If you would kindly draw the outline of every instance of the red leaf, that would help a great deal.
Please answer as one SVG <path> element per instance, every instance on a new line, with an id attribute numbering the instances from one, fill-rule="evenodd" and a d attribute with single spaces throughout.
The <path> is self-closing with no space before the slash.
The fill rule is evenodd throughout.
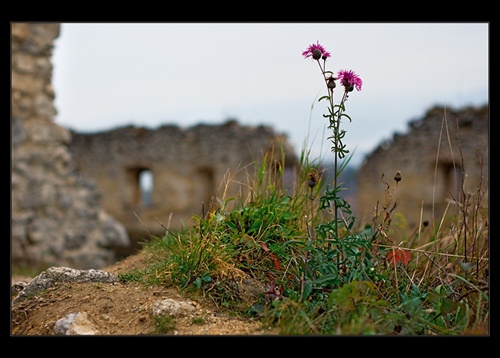
<path id="1" fill-rule="evenodd" d="M 276 270 L 280 270 L 280 263 L 277 257 L 271 252 L 270 253 L 270 254 L 274 262 Z"/>
<path id="2" fill-rule="evenodd" d="M 391 263 L 394 267 L 396 266 L 398 261 L 400 261 L 404 266 L 408 265 L 409 262 L 411 258 L 410 252 L 406 250 L 404 250 L 397 248 L 399 249 L 394 249 L 389 252 L 388 253 L 386 257 Z"/>
<path id="3" fill-rule="evenodd" d="M 278 259 L 269 249 L 264 242 L 260 242 L 259 241 L 260 245 L 264 251 L 269 252 L 270 255 L 274 263 L 276 269 L 279 270 L 280 270 L 280 263 Z"/>
<path id="4" fill-rule="evenodd" d="M 397 253 L 396 255 L 396 250 L 393 249 L 393 250 L 387 253 L 386 257 L 394 267 L 396 267 L 398 260 Z"/>
<path id="5" fill-rule="evenodd" d="M 407 266 L 411 258 L 410 252 L 406 250 L 400 250 L 401 255 L 400 260 L 404 266 Z"/>

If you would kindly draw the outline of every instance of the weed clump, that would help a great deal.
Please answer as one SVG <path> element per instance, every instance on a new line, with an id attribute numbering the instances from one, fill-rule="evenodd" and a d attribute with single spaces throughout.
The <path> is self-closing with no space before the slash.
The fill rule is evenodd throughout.
<path id="1" fill-rule="evenodd" d="M 175 232 L 166 229 L 164 237 L 155 237 L 143 245 L 154 255 L 151 267 L 142 273 L 142 280 L 158 284 L 173 285 L 210 298 L 218 307 L 239 315 L 259 317 L 265 327 L 274 326 L 283 335 L 462 335 L 487 331 L 489 315 L 488 227 L 483 215 L 484 188 L 480 187 L 475 194 L 462 192 L 462 196 L 454 199 L 461 212 L 446 223 L 443 219 L 437 229 L 423 232 L 422 227 L 434 227 L 428 222 L 422 222 L 419 231 L 411 238 L 399 238 L 394 226 L 403 219 L 395 215 L 395 193 L 404 183 L 404 173 L 397 171 L 388 182 L 383 177 L 385 201 L 377 204 L 370 223 L 357 223 L 348 201 L 342 196 L 343 188 L 339 178 L 351 158 L 345 142 L 346 131 L 341 128 L 342 120 L 352 120 L 346 113 L 346 102 L 354 90 L 361 91 L 363 82 L 353 70 L 341 70 L 336 73 L 326 70 L 326 62 L 332 55 L 318 42 L 309 46 L 301 55 L 318 63 L 327 93 L 317 101 L 326 101 L 329 135 L 333 156 L 333 179 L 326 181 L 321 161 L 311 160 L 304 148 L 291 188 L 286 188 L 284 151 L 279 147 L 272 147 L 281 155 L 278 163 L 268 151 L 254 162 L 254 172 L 247 175 L 248 183 L 232 183 L 230 175 L 224 185 L 244 185 L 249 191 L 238 197 L 216 197 L 208 208 L 202 207 L 202 214 L 193 216 L 193 224 Z M 170 322 L 158 322 L 160 331 L 170 331 Z M 334 101 L 335 90 L 343 87 L 339 104 Z M 121 280 L 137 280 L 137 274 L 122 276 Z"/>

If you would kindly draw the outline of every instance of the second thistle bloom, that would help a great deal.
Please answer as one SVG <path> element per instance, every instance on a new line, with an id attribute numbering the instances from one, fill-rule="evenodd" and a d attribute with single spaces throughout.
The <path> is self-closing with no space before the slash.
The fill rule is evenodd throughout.
<path id="1" fill-rule="evenodd" d="M 302 55 L 306 58 L 312 57 L 313 59 L 318 60 L 322 58 L 325 60 L 331 56 L 329 52 L 325 50 L 325 49 L 317 40 L 317 44 L 311 44 L 306 50 L 302 52 Z"/>
<path id="2" fill-rule="evenodd" d="M 362 80 L 354 71 L 350 70 L 340 70 L 337 76 L 340 81 L 341 85 L 344 86 L 346 91 L 348 92 L 352 92 L 355 87 L 357 91 L 360 91 L 363 83 Z"/>

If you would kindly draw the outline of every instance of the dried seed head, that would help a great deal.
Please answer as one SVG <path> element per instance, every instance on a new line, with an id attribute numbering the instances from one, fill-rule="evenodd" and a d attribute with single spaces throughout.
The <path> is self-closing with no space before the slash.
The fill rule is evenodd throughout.
<path id="1" fill-rule="evenodd" d="M 402 176 L 400 171 L 397 171 L 394 177 L 394 179 L 396 182 L 400 182 L 402 180 Z"/>
<path id="2" fill-rule="evenodd" d="M 335 88 L 336 87 L 335 78 L 333 77 L 329 77 L 327 81 L 327 87 L 331 89 Z"/>
<path id="3" fill-rule="evenodd" d="M 309 179 L 308 181 L 308 185 L 310 188 L 314 188 L 317 184 L 320 178 L 320 176 L 318 170 L 314 169 L 312 169 L 310 173 L 308 175 Z"/>

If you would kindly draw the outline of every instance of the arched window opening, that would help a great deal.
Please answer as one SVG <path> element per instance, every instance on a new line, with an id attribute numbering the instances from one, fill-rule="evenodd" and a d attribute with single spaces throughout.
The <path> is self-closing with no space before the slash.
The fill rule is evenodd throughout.
<path id="1" fill-rule="evenodd" d="M 462 171 L 460 167 L 455 165 L 452 163 L 446 163 L 442 165 L 443 169 L 444 185 L 443 184 L 444 193 L 443 191 L 444 200 L 451 197 L 455 200 L 459 201 L 463 200 L 461 193 L 462 175 Z"/>
<path id="2" fill-rule="evenodd" d="M 458 200 L 463 200 L 462 195 L 462 171 L 461 167 L 453 167 L 451 168 L 450 169 L 450 175 L 452 179 L 451 182 L 450 187 L 450 191 L 455 199 Z"/>
<path id="3" fill-rule="evenodd" d="M 215 174 L 213 168 L 204 167 L 198 169 L 198 174 L 200 186 L 200 198 L 203 204 L 203 211 L 211 209 L 212 202 L 215 194 Z M 203 215 L 207 212 L 203 212 L 202 215 Z"/>
<path id="4" fill-rule="evenodd" d="M 148 207 L 152 206 L 153 202 L 152 198 L 154 179 L 152 170 L 147 169 L 143 169 L 145 170 L 140 171 L 139 175 L 140 197 L 140 202 L 143 206 Z"/>
<path id="5" fill-rule="evenodd" d="M 150 169 L 143 167 L 134 167 L 128 169 L 128 173 L 130 193 L 130 204 L 134 207 L 140 206 L 144 207 L 148 207 L 152 206 L 153 202 L 153 198 L 152 194 L 154 189 L 153 185 L 154 183 L 154 178 L 153 173 Z"/>

